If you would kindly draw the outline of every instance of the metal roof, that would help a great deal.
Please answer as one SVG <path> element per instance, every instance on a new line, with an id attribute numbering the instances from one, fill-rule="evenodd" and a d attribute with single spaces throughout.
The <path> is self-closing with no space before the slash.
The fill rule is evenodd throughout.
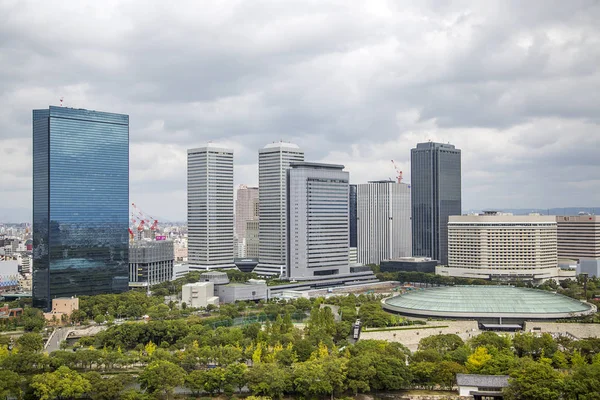
<path id="1" fill-rule="evenodd" d="M 456 375 L 457 385 L 461 386 L 484 387 L 497 387 L 502 388 L 508 386 L 509 375 L 487 375 L 465 374 L 461 374 L 459 373 Z"/>

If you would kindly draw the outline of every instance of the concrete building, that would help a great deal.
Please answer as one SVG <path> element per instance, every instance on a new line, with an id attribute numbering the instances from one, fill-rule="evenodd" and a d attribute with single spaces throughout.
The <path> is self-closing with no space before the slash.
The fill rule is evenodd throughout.
<path id="1" fill-rule="evenodd" d="M 571 259 L 575 260 L 588 259 L 600 259 L 600 217 L 595 215 L 580 215 L 576 216 L 556 216 L 557 223 L 558 259 Z"/>
<path id="2" fill-rule="evenodd" d="M 412 247 L 411 222 L 411 189 L 409 185 L 392 181 L 374 181 L 366 184 L 357 184 L 357 228 L 358 262 L 364 264 L 378 264 L 383 260 L 410 256 Z"/>
<path id="3" fill-rule="evenodd" d="M 245 239 L 245 254 L 247 258 L 259 258 L 259 248 L 260 244 L 259 237 L 259 219 L 255 220 L 250 220 L 246 222 Z"/>
<path id="4" fill-rule="evenodd" d="M 381 272 L 412 272 L 435 273 L 436 267 L 438 265 L 438 261 L 423 257 L 403 257 L 389 260 L 381 260 L 380 267 Z"/>
<path id="5" fill-rule="evenodd" d="M 509 386 L 509 375 L 487 375 L 465 374 L 458 373 L 456 376 L 457 385 L 459 390 L 459 396 L 467 398 L 473 398 L 474 400 L 489 399 L 500 400 L 504 398 L 503 390 Z"/>
<path id="6" fill-rule="evenodd" d="M 292 279 L 312 279 L 325 276 L 349 274 L 349 222 L 348 218 L 349 206 L 349 173 L 343 170 L 343 165 L 301 162 L 290 164 L 291 168 L 287 172 L 287 235 L 288 267 L 286 276 Z"/>
<path id="7" fill-rule="evenodd" d="M 304 162 L 304 153 L 297 145 L 290 143 L 278 142 L 267 145 L 259 151 L 259 263 L 255 273 L 266 276 L 284 276 L 286 272 L 287 259 L 286 236 L 286 172 L 292 162 Z"/>
<path id="8" fill-rule="evenodd" d="M 450 216 L 448 226 L 448 237 L 449 249 L 448 266 L 437 266 L 436 273 L 449 276 L 504 280 L 520 279 L 524 280 L 541 281 L 548 279 L 558 279 L 575 276 L 574 271 L 563 271 L 558 267 L 557 248 L 557 226 L 555 217 L 537 215 L 517 216 L 487 212 L 482 215 Z"/>
<path id="9" fill-rule="evenodd" d="M 214 284 L 211 282 L 197 282 L 183 285 L 182 288 L 182 302 L 185 302 L 187 306 L 195 308 L 206 308 L 209 304 L 214 305 L 219 305 L 219 299 L 214 294 Z"/>
<path id="10" fill-rule="evenodd" d="M 600 277 L 600 258 L 593 259 L 581 259 L 577 267 L 577 274 L 588 274 L 589 277 Z"/>
<path id="11" fill-rule="evenodd" d="M 237 191 L 236 203 L 235 226 L 235 235 L 240 245 L 236 257 L 246 257 L 246 248 L 247 244 L 246 237 L 246 227 L 248 221 L 257 220 L 259 214 L 258 191 L 258 187 L 249 187 L 245 185 L 241 185 Z"/>
<path id="12" fill-rule="evenodd" d="M 129 252 L 129 287 L 146 287 L 171 280 L 173 276 L 174 260 L 174 246 L 173 241 L 169 240 L 160 241 L 152 240 L 140 240 L 130 243 Z"/>
<path id="13" fill-rule="evenodd" d="M 224 304 L 233 303 L 237 301 L 252 301 L 267 300 L 267 296 L 268 290 L 266 282 L 263 280 L 251 279 L 247 282 L 239 283 L 231 283 L 224 285 L 219 285 L 215 287 L 216 293 L 218 296 L 220 303 Z"/>
<path id="14" fill-rule="evenodd" d="M 79 299 L 76 297 L 71 297 L 69 298 L 56 298 L 52 299 L 52 307 L 50 312 L 44 313 L 45 320 L 51 321 L 55 317 L 59 322 L 64 314 L 68 318 L 72 313 L 72 312 L 79 309 Z"/>
<path id="15" fill-rule="evenodd" d="M 461 151 L 450 144 L 428 142 L 418 144 L 411 151 L 412 229 L 412 256 L 418 256 L 427 257 L 438 260 L 445 266 L 448 262 L 448 234 L 447 225 L 449 215 L 461 215 Z"/>
<path id="16" fill-rule="evenodd" d="M 213 144 L 209 144 L 204 147 L 188 150 L 188 259 L 191 269 L 233 268 L 234 248 L 233 154 L 233 150 Z"/>

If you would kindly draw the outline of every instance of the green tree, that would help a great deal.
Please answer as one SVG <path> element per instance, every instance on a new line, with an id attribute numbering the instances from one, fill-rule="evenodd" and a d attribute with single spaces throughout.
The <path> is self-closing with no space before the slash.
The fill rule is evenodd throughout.
<path id="1" fill-rule="evenodd" d="M 247 370 L 246 379 L 247 377 L 248 387 L 253 394 L 267 396 L 275 398 L 279 398 L 286 392 L 292 389 L 292 378 L 290 370 L 286 367 L 271 363 L 258 363 Z"/>
<path id="2" fill-rule="evenodd" d="M 6 399 L 8 396 L 12 396 L 20 398 L 22 392 L 21 387 L 22 379 L 20 375 L 14 372 L 6 370 L 0 370 L 0 398 Z"/>
<path id="3" fill-rule="evenodd" d="M 229 365 L 225 369 L 225 381 L 235 387 L 240 391 L 245 386 L 247 382 L 246 377 L 246 372 L 248 368 L 245 364 L 237 362 Z"/>
<path id="4" fill-rule="evenodd" d="M 17 339 L 17 345 L 19 350 L 23 352 L 38 352 L 42 350 L 44 346 L 43 338 L 40 334 L 34 333 L 25 333 Z"/>
<path id="5" fill-rule="evenodd" d="M 120 399 L 126 382 L 127 382 L 126 378 L 120 376 L 116 376 L 111 378 L 103 378 L 100 373 L 93 371 L 95 372 L 89 372 L 83 375 L 85 379 L 86 379 L 90 382 L 91 388 L 89 395 L 92 400 L 113 400 Z"/>
<path id="6" fill-rule="evenodd" d="M 547 364 L 524 359 L 521 366 L 510 373 L 509 385 L 504 392 L 506 400 L 536 400 L 540 399 L 551 400 L 558 400 L 561 396 L 561 391 L 562 383 L 560 374 Z"/>
<path id="7" fill-rule="evenodd" d="M 565 381 L 565 387 L 564 394 L 566 399 L 581 400 L 600 400 L 600 364 L 597 363 L 589 365 L 588 364 L 579 366 L 574 369 L 573 373 L 568 376 Z"/>
<path id="8" fill-rule="evenodd" d="M 216 393 L 220 392 L 225 382 L 225 369 L 218 367 L 204 370 L 193 370 L 186 378 L 186 386 L 196 394 L 203 392 L 207 392 L 212 396 Z"/>
<path id="9" fill-rule="evenodd" d="M 30 385 L 33 390 L 35 395 L 41 400 L 46 400 L 53 399 L 58 397 L 68 399 L 77 398 L 90 391 L 91 387 L 90 383 L 78 373 L 65 366 L 62 366 L 55 371 L 50 373 L 45 373 L 33 376 Z"/>
<path id="10" fill-rule="evenodd" d="M 46 321 L 41 310 L 29 307 L 24 309 L 21 319 L 25 332 L 39 332 L 45 327 Z"/>
<path id="11" fill-rule="evenodd" d="M 180 367 L 168 361 L 161 361 L 155 361 L 148 365 L 139 376 L 139 381 L 143 390 L 144 389 L 149 393 L 166 395 L 167 399 L 172 394 L 175 387 L 183 385 L 185 381 L 185 371 Z"/>
<path id="12" fill-rule="evenodd" d="M 433 350 L 438 352 L 442 354 L 453 351 L 464 345 L 464 343 L 458 335 L 454 334 L 440 334 L 427 337 L 420 340 L 419 345 L 419 351 L 429 350 Z"/>

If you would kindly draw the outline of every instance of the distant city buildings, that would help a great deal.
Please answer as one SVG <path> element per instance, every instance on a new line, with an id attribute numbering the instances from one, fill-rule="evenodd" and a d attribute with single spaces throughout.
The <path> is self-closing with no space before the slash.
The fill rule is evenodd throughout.
<path id="1" fill-rule="evenodd" d="M 440 266 L 436 268 L 436 273 L 447 276 L 501 280 L 525 280 L 540 282 L 549 279 L 573 278 L 576 271 L 562 270 L 558 267 L 557 246 L 557 228 L 556 217 L 535 215 L 525 216 L 516 216 L 491 212 L 481 215 L 450 216 L 448 225 L 449 257 L 448 266 Z"/>
<path id="2" fill-rule="evenodd" d="M 381 261 L 410 256 L 412 251 L 411 246 L 412 239 L 411 230 L 411 190 L 409 185 L 392 181 L 375 181 L 364 184 L 357 184 L 357 228 L 358 262 L 364 264 L 375 264 L 379 265 Z"/>
<path id="3" fill-rule="evenodd" d="M 173 276 L 174 258 L 174 245 L 172 240 L 138 240 L 131 242 L 129 249 L 129 287 L 146 287 L 171 280 Z"/>
<path id="4" fill-rule="evenodd" d="M 33 305 L 50 310 L 54 298 L 107 293 L 118 293 L 128 289 L 128 233 L 129 211 L 129 119 L 128 115 L 52 106 L 47 109 L 33 111 Z"/>
<path id="5" fill-rule="evenodd" d="M 235 234 L 237 239 L 239 251 L 237 252 L 236 257 L 247 257 L 247 242 L 246 231 L 248 222 L 258 220 L 259 214 L 259 205 L 258 201 L 259 193 L 258 187 L 249 187 L 245 185 L 241 185 L 237 192 L 236 203 L 235 226 Z"/>
<path id="6" fill-rule="evenodd" d="M 234 248 L 234 225 L 233 150 L 210 144 L 204 147 L 188 150 L 188 261 L 192 269 L 233 268 Z"/>
<path id="7" fill-rule="evenodd" d="M 461 151 L 450 144 L 428 142 L 419 144 L 411 150 L 411 179 L 412 201 L 412 255 L 432 258 L 438 260 L 445 266 L 448 262 L 448 232 L 447 225 L 449 215 L 461 215 Z"/>
<path id="8" fill-rule="evenodd" d="M 349 173 L 343 170 L 344 166 L 331 164 L 300 162 L 290 164 L 291 168 L 287 172 L 287 235 L 288 267 L 287 276 L 291 279 L 314 279 L 318 277 L 349 274 L 349 225 L 348 221 L 349 203 Z"/>
<path id="9" fill-rule="evenodd" d="M 304 152 L 295 144 L 282 142 L 278 142 L 267 145 L 259 151 L 258 169 L 259 175 L 259 264 L 255 272 L 267 276 L 282 276 L 286 275 L 287 255 L 287 232 L 286 203 L 287 199 L 286 190 L 286 172 L 292 162 L 304 162 Z"/>

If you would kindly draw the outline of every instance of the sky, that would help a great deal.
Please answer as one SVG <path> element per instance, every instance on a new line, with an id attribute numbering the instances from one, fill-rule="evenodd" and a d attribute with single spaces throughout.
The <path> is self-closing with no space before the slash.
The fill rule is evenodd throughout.
<path id="1" fill-rule="evenodd" d="M 186 220 L 186 150 L 214 142 L 234 148 L 235 184 L 258 184 L 257 150 L 274 141 L 296 142 L 305 152 L 306 160 L 344 164 L 353 184 L 394 177 L 393 158 L 403 172 L 405 182 L 410 182 L 410 149 L 422 141 L 450 142 L 462 150 L 462 184 L 463 210 L 600 206 L 600 2 L 596 0 L 484 1 L 370 1 L 282 0 L 163 1 L 119 0 L 63 2 L 57 1 L 0 0 L 0 222 L 30 221 L 32 197 L 32 110 L 58 104 L 62 96 L 64 106 L 130 114 L 130 199 L 148 214 L 168 220 Z"/>

